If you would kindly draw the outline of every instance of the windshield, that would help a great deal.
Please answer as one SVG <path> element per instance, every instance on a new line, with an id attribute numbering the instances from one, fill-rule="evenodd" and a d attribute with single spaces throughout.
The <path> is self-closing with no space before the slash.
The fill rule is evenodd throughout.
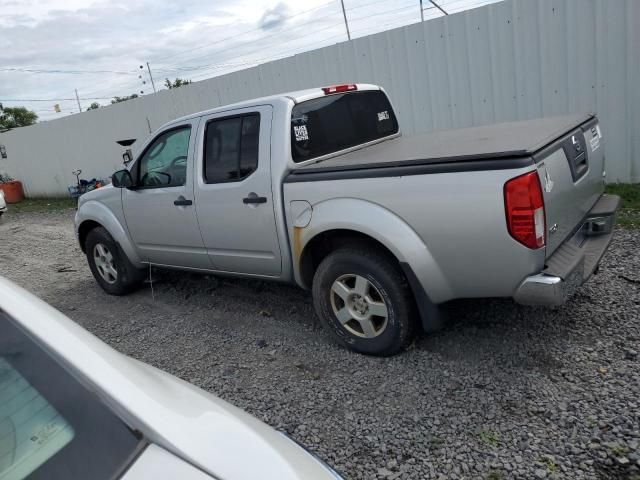
<path id="1" fill-rule="evenodd" d="M 51 480 L 80 478 L 103 479 L 114 478 L 128 464 L 133 453 L 137 451 L 140 441 L 132 431 L 103 404 L 97 396 L 82 385 L 16 325 L 0 310 L 0 480 L 45 479 Z"/>
<path id="2" fill-rule="evenodd" d="M 45 398 L 4 358 L 0 357 L 0 478 L 9 480 L 23 478 L 30 474 L 69 443 L 76 436 L 73 428 Z"/>
<path id="3" fill-rule="evenodd" d="M 398 124 L 392 108 L 384 92 L 376 90 L 329 95 L 299 103 L 293 107 L 291 122 L 291 145 L 292 157 L 295 162 L 300 162 L 332 153 L 389 136 L 398 132 Z"/>

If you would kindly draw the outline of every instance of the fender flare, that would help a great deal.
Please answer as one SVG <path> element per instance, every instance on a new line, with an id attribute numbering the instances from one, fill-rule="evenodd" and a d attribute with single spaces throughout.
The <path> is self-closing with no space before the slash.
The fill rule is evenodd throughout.
<path id="1" fill-rule="evenodd" d="M 334 198 L 313 205 L 310 222 L 304 227 L 292 227 L 294 262 L 294 276 L 297 283 L 303 285 L 300 267 L 300 260 L 309 242 L 319 234 L 333 230 L 350 230 L 369 236 L 384 245 L 396 257 L 404 271 L 409 267 L 413 273 L 412 289 L 421 288 L 433 304 L 441 303 L 453 297 L 449 283 L 437 262 L 421 238 L 402 218 L 379 204 L 365 200 L 352 198 Z M 419 285 L 414 285 L 416 279 Z"/>
<path id="2" fill-rule="evenodd" d="M 97 201 L 89 200 L 81 205 L 76 214 L 76 232 L 79 240 L 79 231 L 82 224 L 87 221 L 92 221 L 97 223 L 104 227 L 114 239 L 132 264 L 137 268 L 143 267 L 142 262 L 124 227 L 111 210 L 103 204 Z"/>

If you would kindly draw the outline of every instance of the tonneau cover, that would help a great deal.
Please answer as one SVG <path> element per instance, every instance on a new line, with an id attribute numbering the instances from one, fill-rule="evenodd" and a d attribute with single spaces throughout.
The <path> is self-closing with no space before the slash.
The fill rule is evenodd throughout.
<path id="1" fill-rule="evenodd" d="M 521 157 L 530 156 L 595 116 L 591 114 L 575 114 L 570 115 L 465 128 L 445 130 L 393 138 L 374 145 L 297 168 L 292 173 L 297 174 L 370 168 L 390 167 L 400 164 L 434 163 Z"/>

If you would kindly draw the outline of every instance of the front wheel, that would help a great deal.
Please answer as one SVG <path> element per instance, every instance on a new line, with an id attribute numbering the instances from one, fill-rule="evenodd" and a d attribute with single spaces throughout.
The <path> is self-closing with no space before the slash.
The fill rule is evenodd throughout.
<path id="1" fill-rule="evenodd" d="M 353 247 L 344 247 L 328 255 L 319 266 L 313 279 L 313 297 L 315 309 L 322 323 L 338 342 L 350 349 L 362 353 L 381 356 L 389 356 L 397 353 L 407 347 L 413 339 L 415 330 L 414 301 L 405 278 L 396 262 L 381 252 L 362 246 L 361 248 Z"/>
<path id="2" fill-rule="evenodd" d="M 108 293 L 112 295 L 123 295 L 134 291 L 140 284 L 144 277 L 143 271 L 135 268 L 118 246 L 106 229 L 99 227 L 90 231 L 87 237 L 85 246 L 87 259 L 93 275 L 100 286 Z"/>

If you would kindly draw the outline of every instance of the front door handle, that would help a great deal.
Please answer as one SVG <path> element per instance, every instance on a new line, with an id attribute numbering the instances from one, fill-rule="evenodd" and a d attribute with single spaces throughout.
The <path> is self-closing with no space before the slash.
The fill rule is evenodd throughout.
<path id="1" fill-rule="evenodd" d="M 262 204 L 267 202 L 267 198 L 266 197 L 258 196 L 254 193 L 243 199 L 243 203 L 246 204 Z"/>
<path id="2" fill-rule="evenodd" d="M 180 196 L 174 201 L 174 205 L 179 206 L 189 206 L 193 204 L 192 200 L 189 200 L 182 196 Z"/>

